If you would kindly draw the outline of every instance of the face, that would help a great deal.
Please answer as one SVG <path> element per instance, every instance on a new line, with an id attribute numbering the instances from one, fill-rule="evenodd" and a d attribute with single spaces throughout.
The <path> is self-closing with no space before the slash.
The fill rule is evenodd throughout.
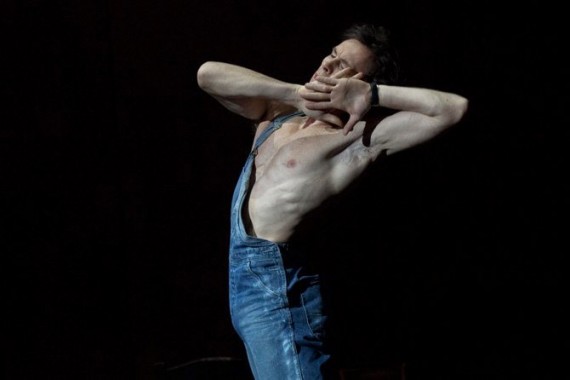
<path id="1" fill-rule="evenodd" d="M 349 75 L 351 76 L 360 73 L 367 74 L 372 70 L 373 60 L 372 52 L 362 43 L 355 39 L 348 39 L 333 48 L 330 54 L 324 58 L 320 66 L 311 79 L 313 81 L 316 75 L 320 75 L 330 77 L 341 70 L 347 68 L 351 68 Z"/>

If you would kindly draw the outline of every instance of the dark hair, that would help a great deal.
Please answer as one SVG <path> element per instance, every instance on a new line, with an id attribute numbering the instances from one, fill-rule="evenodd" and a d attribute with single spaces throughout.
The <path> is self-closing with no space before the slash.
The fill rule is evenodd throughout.
<path id="1" fill-rule="evenodd" d="M 375 56 L 375 60 L 372 72 L 368 73 L 366 79 L 375 81 L 380 84 L 396 84 L 399 78 L 399 66 L 397 53 L 391 44 L 390 33 L 385 27 L 368 24 L 354 24 L 344 31 L 342 35 L 342 39 L 356 39 L 370 49 Z"/>

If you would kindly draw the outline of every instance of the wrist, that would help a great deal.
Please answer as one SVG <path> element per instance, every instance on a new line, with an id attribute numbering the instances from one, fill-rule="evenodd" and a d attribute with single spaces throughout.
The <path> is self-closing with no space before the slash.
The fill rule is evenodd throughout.
<path id="1" fill-rule="evenodd" d="M 380 101 L 379 96 L 380 98 L 379 90 L 379 86 L 376 81 L 373 81 L 368 84 L 370 84 L 371 94 L 371 99 L 370 106 L 373 107 L 379 107 L 380 105 Z"/>
<path id="2" fill-rule="evenodd" d="M 304 86 L 296 84 L 292 84 L 291 87 L 289 94 L 286 101 L 287 104 L 293 106 L 299 110 L 302 110 L 303 106 L 304 99 L 301 93 L 303 90 Z"/>

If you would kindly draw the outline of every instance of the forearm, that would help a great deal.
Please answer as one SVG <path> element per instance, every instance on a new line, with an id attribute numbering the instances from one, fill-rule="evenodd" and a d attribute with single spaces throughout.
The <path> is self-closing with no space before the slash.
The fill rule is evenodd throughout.
<path id="1" fill-rule="evenodd" d="M 203 64 L 199 69 L 197 74 L 198 86 L 222 103 L 228 109 L 250 119 L 258 120 L 268 113 L 272 104 L 276 103 L 297 108 L 299 102 L 298 89 L 302 86 L 295 84 L 284 82 L 252 70 L 232 64 L 211 61 Z"/>
<path id="2" fill-rule="evenodd" d="M 458 122 L 466 111 L 467 105 L 467 100 L 462 96 L 455 94 L 431 89 L 421 88 L 379 85 L 379 106 L 395 110 L 414 112 L 427 116 L 440 119 L 446 124 L 452 124 Z"/>

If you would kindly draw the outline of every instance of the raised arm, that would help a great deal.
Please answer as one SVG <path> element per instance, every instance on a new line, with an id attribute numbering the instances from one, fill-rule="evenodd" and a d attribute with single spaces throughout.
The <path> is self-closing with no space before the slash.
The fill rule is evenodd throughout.
<path id="1" fill-rule="evenodd" d="M 197 81 L 199 86 L 229 110 L 251 120 L 258 121 L 275 116 L 275 114 L 285 110 L 298 108 L 299 99 L 298 92 L 301 85 L 284 82 L 252 70 L 239 66 L 222 62 L 208 61 L 201 65 L 197 73 Z"/>
<path id="2" fill-rule="evenodd" d="M 468 108 L 468 102 L 466 98 L 456 94 L 431 89 L 395 86 L 379 85 L 380 98 L 379 106 L 400 111 L 382 119 L 373 131 L 371 141 L 372 145 L 379 145 L 388 154 L 403 150 L 430 140 L 448 128 L 456 124 L 462 119 Z"/>
<path id="3" fill-rule="evenodd" d="M 381 144 L 383 149 L 389 154 L 417 145 L 434 137 L 447 128 L 459 122 L 467 111 L 468 103 L 467 99 L 457 94 L 424 88 L 378 85 L 377 89 L 379 93 L 379 106 L 398 111 L 391 115 L 381 120 L 372 133 L 371 143 L 375 145 Z M 350 118 L 344 127 L 344 132 L 349 133 L 357 122 L 363 119 L 371 108 L 372 88 L 367 82 L 352 78 L 343 78 L 317 77 L 317 80 L 305 85 L 311 92 L 303 92 L 308 108 L 317 110 L 333 108 L 343 110 L 349 114 Z"/>
<path id="4" fill-rule="evenodd" d="M 303 112 L 308 116 L 339 126 L 343 124 L 340 118 L 329 110 L 311 110 L 306 106 L 307 102 L 301 94 L 308 91 L 303 85 L 285 82 L 247 68 L 223 62 L 208 61 L 201 65 L 197 73 L 197 81 L 199 86 L 229 110 L 251 120 L 258 122 L 265 120 L 270 120 L 281 114 L 298 110 Z"/>

